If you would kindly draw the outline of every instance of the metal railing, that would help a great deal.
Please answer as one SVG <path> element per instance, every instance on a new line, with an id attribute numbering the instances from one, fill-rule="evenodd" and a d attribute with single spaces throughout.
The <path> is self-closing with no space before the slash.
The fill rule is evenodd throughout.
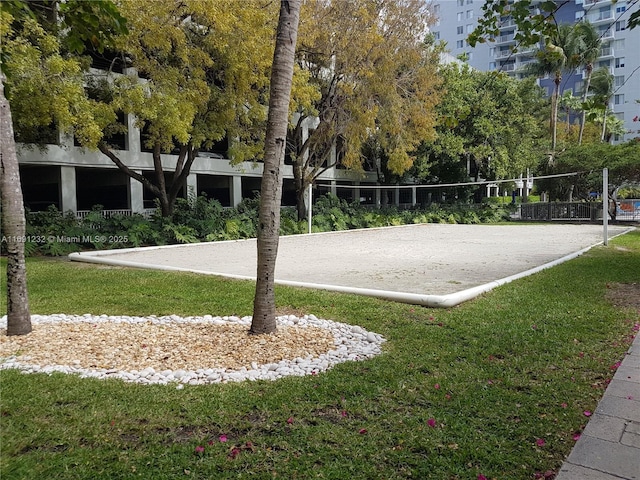
<path id="1" fill-rule="evenodd" d="M 101 210 L 99 211 L 103 217 L 108 218 L 119 215 L 124 216 L 130 216 L 134 215 L 139 214 L 146 218 L 150 218 L 157 209 L 145 209 L 141 212 L 133 212 L 129 209 L 114 209 L 112 210 Z M 84 219 L 93 210 L 78 210 L 76 213 L 76 217 L 79 219 Z"/>
<path id="2" fill-rule="evenodd" d="M 546 221 L 561 221 L 594 222 L 602 220 L 602 202 L 541 202 L 539 203 L 525 203 L 520 206 L 519 218 L 523 220 Z M 625 221 L 636 222 L 640 221 L 640 199 L 626 199 L 617 201 L 615 221 Z"/>
<path id="3" fill-rule="evenodd" d="M 542 202 L 540 203 L 526 203 L 521 205 L 520 210 L 520 220 L 547 221 L 582 221 L 587 222 L 596 221 L 602 218 L 602 202 Z"/>

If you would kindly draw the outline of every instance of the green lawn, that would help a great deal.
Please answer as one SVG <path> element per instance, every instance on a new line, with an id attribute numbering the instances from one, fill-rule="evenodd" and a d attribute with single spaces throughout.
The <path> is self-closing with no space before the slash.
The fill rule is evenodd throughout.
<path id="1" fill-rule="evenodd" d="M 489 479 L 534 479 L 536 474 L 558 469 L 588 420 L 583 411 L 593 411 L 614 371 L 614 364 L 622 359 L 640 319 L 639 310 L 615 308 L 604 299 L 615 283 L 640 282 L 640 231 L 632 232 L 569 262 L 499 288 L 478 299 L 449 310 L 435 310 L 357 296 L 282 287 L 277 288 L 277 306 L 363 327 L 386 336 L 384 354 L 369 361 L 343 364 L 317 376 L 287 378 L 279 381 L 184 387 L 151 386 L 79 378 L 66 375 L 25 375 L 15 371 L 1 371 L 1 475 L 2 479 L 217 479 L 221 478 L 294 479 L 477 479 L 480 474 Z M 56 260 L 32 259 L 28 262 L 31 313 L 117 314 L 248 315 L 252 310 L 253 283 L 186 274 L 102 267 Z M 2 289 L 7 288 L 3 270 Z"/>

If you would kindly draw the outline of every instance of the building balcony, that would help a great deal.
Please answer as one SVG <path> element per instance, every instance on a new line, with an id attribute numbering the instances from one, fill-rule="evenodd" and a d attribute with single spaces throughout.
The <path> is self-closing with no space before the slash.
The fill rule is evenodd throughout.
<path id="1" fill-rule="evenodd" d="M 514 35 L 512 34 L 508 34 L 510 35 L 503 35 L 496 38 L 496 43 L 498 44 L 511 43 L 515 43 Z"/>
<path id="2" fill-rule="evenodd" d="M 517 25 L 513 19 L 508 19 L 510 20 L 503 21 L 500 23 L 499 28 L 502 29 L 514 27 Z"/>
<path id="3" fill-rule="evenodd" d="M 583 0 L 584 5 L 586 6 L 590 6 L 598 4 L 601 4 L 610 3 L 610 0 Z"/>
<path id="4" fill-rule="evenodd" d="M 605 22 L 610 22 L 614 17 L 613 13 L 611 11 L 607 12 L 597 12 L 587 15 L 587 20 L 592 24 L 596 25 Z"/>
<path id="5" fill-rule="evenodd" d="M 614 50 L 612 46 L 607 46 L 602 48 L 601 49 L 599 59 L 603 59 L 614 58 Z"/>

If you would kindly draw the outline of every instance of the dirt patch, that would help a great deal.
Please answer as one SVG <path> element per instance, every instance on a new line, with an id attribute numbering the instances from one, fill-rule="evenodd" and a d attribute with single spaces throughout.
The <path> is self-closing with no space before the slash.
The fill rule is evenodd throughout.
<path id="1" fill-rule="evenodd" d="M 611 283 L 607 285 L 606 299 L 616 307 L 640 309 L 640 283 L 621 284 L 619 283 Z"/>

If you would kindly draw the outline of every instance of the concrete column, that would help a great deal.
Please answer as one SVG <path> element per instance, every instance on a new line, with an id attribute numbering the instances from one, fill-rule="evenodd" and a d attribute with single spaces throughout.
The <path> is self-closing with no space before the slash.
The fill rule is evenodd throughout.
<path id="1" fill-rule="evenodd" d="M 77 213 L 77 202 L 76 179 L 75 167 L 71 166 L 61 166 L 60 171 L 61 206 L 62 213 L 70 210 Z"/>
<path id="2" fill-rule="evenodd" d="M 135 126 L 135 116 L 131 114 L 126 115 L 127 127 L 127 142 L 126 146 L 129 151 L 136 152 L 141 152 L 140 130 Z"/>
<path id="3" fill-rule="evenodd" d="M 231 183 L 230 187 L 231 193 L 230 198 L 231 196 L 231 202 L 233 207 L 237 207 L 241 203 L 242 199 L 242 177 L 238 175 L 234 175 L 231 179 Z"/>
<path id="4" fill-rule="evenodd" d="M 381 205 L 381 188 L 380 190 L 379 188 L 375 190 L 375 205 L 377 209 L 380 209 Z"/>
<path id="5" fill-rule="evenodd" d="M 144 188 L 141 182 L 130 177 L 129 182 L 130 208 L 133 213 L 143 213 L 144 209 L 144 196 L 143 194 Z M 142 171 L 138 170 L 136 173 L 142 174 Z"/>
<path id="6" fill-rule="evenodd" d="M 400 189 L 398 188 L 396 188 L 394 192 L 394 204 L 397 206 L 401 205 L 400 204 Z"/>
<path id="7" fill-rule="evenodd" d="M 336 185 L 337 185 L 335 180 L 331 180 L 330 187 L 330 193 L 333 195 L 337 195 L 337 190 Z"/>
<path id="8" fill-rule="evenodd" d="M 355 183 L 354 192 L 354 202 L 360 203 L 360 190 L 359 183 Z"/>
<path id="9" fill-rule="evenodd" d="M 412 187 L 412 206 L 414 206 L 415 207 L 417 203 L 417 189 L 414 185 L 414 187 Z"/>
<path id="10" fill-rule="evenodd" d="M 197 174 L 193 173 L 190 173 L 187 177 L 186 182 L 186 186 L 187 198 L 190 198 L 191 196 L 196 197 L 199 193 L 197 190 Z"/>

